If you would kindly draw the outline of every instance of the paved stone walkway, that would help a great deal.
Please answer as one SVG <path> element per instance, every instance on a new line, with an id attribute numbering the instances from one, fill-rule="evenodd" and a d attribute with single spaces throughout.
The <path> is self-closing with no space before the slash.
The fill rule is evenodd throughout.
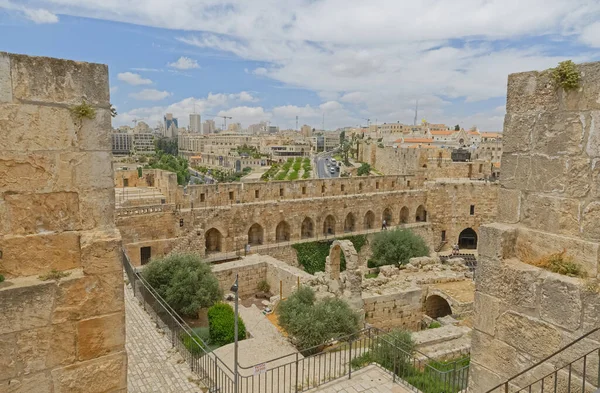
<path id="1" fill-rule="evenodd" d="M 128 355 L 128 393 L 135 393 L 195 393 L 204 391 L 193 381 L 197 379 L 179 354 L 172 349 L 169 339 L 165 337 L 141 306 L 134 296 L 130 285 L 126 285 L 125 290 L 126 325 L 126 348 Z"/>
<path id="2" fill-rule="evenodd" d="M 338 379 L 308 392 L 313 393 L 411 393 L 409 389 L 401 385 L 392 382 L 392 376 L 375 365 L 371 365 L 352 373 L 352 379 L 343 378 Z"/>

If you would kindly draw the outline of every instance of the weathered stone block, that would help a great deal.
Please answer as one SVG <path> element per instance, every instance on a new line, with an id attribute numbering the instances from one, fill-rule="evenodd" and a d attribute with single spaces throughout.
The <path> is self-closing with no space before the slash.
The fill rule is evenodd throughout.
<path id="1" fill-rule="evenodd" d="M 9 194 L 5 195 L 6 204 L 8 213 L 10 232 L 16 235 L 27 235 L 31 234 L 53 232 L 72 231 L 80 229 L 80 217 L 78 195 L 73 192 L 58 192 L 54 193 L 32 194 Z"/>
<path id="2" fill-rule="evenodd" d="M 561 103 L 561 109 L 571 111 L 594 110 L 600 109 L 600 64 L 597 62 L 578 64 L 577 66 L 581 77 L 580 87 L 576 90 L 566 91 L 563 89 L 557 89 L 557 95 Z"/>
<path id="3" fill-rule="evenodd" d="M 497 298 L 513 307 L 519 307 L 531 311 L 535 311 L 539 304 L 539 289 L 541 285 L 541 276 L 543 272 L 541 269 L 522 263 L 516 260 L 507 260 L 503 262 L 499 262 L 491 261 L 486 258 L 481 258 L 478 262 L 477 270 L 476 274 L 477 278 L 476 283 L 477 291 Z"/>
<path id="4" fill-rule="evenodd" d="M 574 236 L 579 236 L 579 201 L 575 199 L 570 199 L 530 193 L 523 199 L 522 204 L 521 223 L 528 227 L 553 233 Z"/>
<path id="5" fill-rule="evenodd" d="M 91 151 L 91 150 L 112 152 L 112 118 L 109 109 L 97 109 L 95 119 L 84 119 L 81 124 L 81 129 L 77 131 L 78 145 L 82 150 Z M 112 167 L 112 161 L 101 163 Z"/>
<path id="6" fill-rule="evenodd" d="M 54 393 L 99 393 L 108 392 L 126 387 L 126 377 L 127 361 L 125 352 L 115 354 L 84 362 L 77 363 L 73 365 L 58 369 L 54 369 L 51 374 L 53 382 Z"/>
<path id="7" fill-rule="evenodd" d="M 553 326 L 539 319 L 532 318 L 525 315 L 509 311 L 501 315 L 497 321 L 497 331 L 496 338 L 512 346 L 522 352 L 530 355 L 539 360 L 551 354 L 560 348 L 561 344 L 561 334 L 559 330 Z"/>
<path id="8" fill-rule="evenodd" d="M 533 141 L 532 143 L 532 132 L 541 113 L 534 111 L 533 112 L 517 113 L 508 113 L 505 115 L 503 136 L 504 134 L 502 149 L 503 153 L 511 153 L 530 152 Z"/>
<path id="9" fill-rule="evenodd" d="M 56 290 L 56 285 L 52 282 L 40 282 L 36 280 L 27 279 L 19 279 L 15 281 L 15 286 L 11 286 L 0 288 L 0 316 L 0 334 L 4 334 L 27 329 L 32 329 L 45 326 L 49 323 L 49 319 L 52 313 L 53 301 Z"/>
<path id="10" fill-rule="evenodd" d="M 82 216 L 82 225 L 83 229 L 105 228 L 111 228 L 114 226 L 115 200 L 115 194 L 114 189 L 110 188 L 105 189 L 89 190 L 79 192 L 80 210 L 87 213 Z M 170 231 L 174 232 L 171 225 Z"/>
<path id="11" fill-rule="evenodd" d="M 541 296 L 541 318 L 545 321 L 564 328 L 571 331 L 577 330 L 581 324 L 581 317 L 582 305 L 580 288 L 581 284 L 580 280 L 555 274 L 548 274 L 547 278 L 543 281 Z"/>
<path id="12" fill-rule="evenodd" d="M 518 190 L 512 190 L 504 188 L 500 188 L 498 191 L 498 221 L 513 224 L 519 222 L 521 209 L 521 192 Z"/>
<path id="13" fill-rule="evenodd" d="M 0 381 L 0 393 L 29 393 L 33 392 L 38 393 L 52 393 L 52 382 L 49 374 L 43 372 L 26 375 L 19 379 L 12 379 L 5 381 Z"/>
<path id="14" fill-rule="evenodd" d="M 494 337 L 495 333 L 496 320 L 500 313 L 500 302 L 498 299 L 480 292 L 475 292 L 475 298 L 473 307 L 474 327 L 475 329 Z"/>
<path id="15" fill-rule="evenodd" d="M 71 61 L 44 57 L 38 57 L 10 54 L 13 92 L 13 99 L 45 103 L 77 105 L 81 104 L 83 100 L 92 105 L 108 106 L 109 96 L 108 69 L 106 65 Z"/>
<path id="16" fill-rule="evenodd" d="M 582 330 L 585 332 L 587 332 L 599 326 L 600 326 L 600 293 L 590 288 L 582 292 L 583 317 Z M 600 342 L 600 337 L 595 338 Z"/>
<path id="17" fill-rule="evenodd" d="M 0 103 L 5 102 L 12 102 L 12 82 L 10 72 L 10 57 L 5 53 L 0 52 Z"/>
<path id="18" fill-rule="evenodd" d="M 64 173 L 64 175 L 59 177 L 66 184 L 58 184 L 65 189 L 70 189 L 75 186 L 78 190 L 101 189 L 114 189 L 114 177 L 111 163 L 112 153 L 99 151 L 89 152 L 73 152 L 61 153 L 59 156 L 58 169 L 59 173 Z M 66 175 L 71 173 L 71 177 Z"/>
<path id="19" fill-rule="evenodd" d="M 112 353 L 122 351 L 125 344 L 125 315 L 122 311 L 114 314 L 104 316 L 80 321 L 77 326 L 78 340 L 77 338 L 78 360 L 86 360 L 103 356 Z"/>
<path id="20" fill-rule="evenodd" d="M 105 314 L 114 313 L 122 310 L 124 306 L 123 289 L 123 276 L 121 271 L 117 272 L 80 277 L 80 276 L 70 280 L 62 280 L 58 285 L 54 311 L 52 315 L 52 323 L 59 323 L 71 320 L 79 320 Z"/>
<path id="21" fill-rule="evenodd" d="M 38 275 L 53 269 L 61 271 L 75 269 L 80 267 L 79 233 L 71 232 L 64 232 L 60 233 L 54 233 L 23 236 L 5 236 L 0 239 L 0 247 L 3 251 L 3 270 L 8 276 L 17 277 L 21 276 Z"/>
<path id="22" fill-rule="evenodd" d="M 515 253 L 515 247 L 517 235 L 517 231 L 515 227 L 505 224 L 494 223 L 480 226 L 479 233 L 478 254 L 483 257 L 498 261 L 509 258 L 514 257 Z"/>
<path id="23" fill-rule="evenodd" d="M 508 114 L 519 113 L 523 113 L 533 111 L 556 111 L 559 107 L 559 100 L 551 80 L 550 72 L 539 72 L 533 71 L 531 72 L 516 73 L 508 75 L 507 100 L 506 110 Z M 507 134 L 506 139 L 511 138 Z"/>
<path id="24" fill-rule="evenodd" d="M 491 336 L 474 329 L 472 333 L 471 354 L 472 359 L 480 364 L 484 364 L 488 368 L 496 372 L 505 379 L 517 373 L 525 368 L 520 360 L 518 351 L 513 347 Z"/>
<path id="25" fill-rule="evenodd" d="M 492 371 L 476 361 L 475 359 L 472 359 L 470 363 L 469 372 L 469 385 L 468 392 L 482 393 L 487 391 L 504 382 L 506 380 L 496 373 L 501 370 L 496 370 Z"/>
<path id="26" fill-rule="evenodd" d="M 526 155 L 521 155 L 517 153 L 509 153 L 503 152 L 501 161 L 502 173 L 502 179 L 501 183 L 503 188 L 510 189 L 518 189 L 523 191 L 527 189 L 527 182 L 528 182 L 531 165 L 531 158 Z"/>
<path id="27" fill-rule="evenodd" d="M 536 116 L 536 121 L 533 128 L 531 138 L 531 150 L 537 154 L 544 154 L 552 157 L 562 155 L 581 155 L 583 151 L 584 128 L 586 124 L 586 120 L 584 115 L 576 112 L 545 112 Z M 515 139 L 512 136 L 507 139 Z M 520 142 L 516 139 L 515 143 Z"/>
<path id="28" fill-rule="evenodd" d="M 598 273 L 598 264 L 600 260 L 600 245 L 595 243 L 568 236 L 554 234 L 540 230 L 535 230 L 522 227 L 519 227 L 516 247 L 517 253 L 517 257 L 524 261 L 530 258 L 537 258 L 564 250 L 586 271 L 588 275 L 595 277 Z"/>
<path id="29" fill-rule="evenodd" d="M 81 242 L 81 258 L 83 270 L 85 274 L 98 274 L 116 272 L 122 270 L 121 255 L 121 240 L 120 235 L 117 230 L 112 230 L 108 231 L 94 231 L 82 233 Z"/>
<path id="30" fill-rule="evenodd" d="M 582 214 L 583 218 L 582 221 L 582 234 L 585 239 L 594 240 L 600 240 L 600 202 L 591 202 L 584 208 Z"/>
<path id="31" fill-rule="evenodd" d="M 585 151 L 589 157 L 597 158 L 600 157 L 600 111 L 592 111 L 581 115 L 583 119 L 586 123 L 586 128 L 588 136 L 587 143 L 585 147 Z"/>
<path id="32" fill-rule="evenodd" d="M 0 192 L 30 192 L 35 189 L 38 193 L 52 190 L 54 175 L 56 168 L 56 159 L 54 155 L 50 154 L 29 154 L 9 153 L 3 152 L 0 156 Z"/>

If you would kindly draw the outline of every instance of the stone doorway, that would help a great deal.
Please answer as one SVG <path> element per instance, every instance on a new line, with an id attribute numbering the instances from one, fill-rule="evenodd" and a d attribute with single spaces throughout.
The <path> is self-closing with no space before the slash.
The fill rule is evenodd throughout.
<path id="1" fill-rule="evenodd" d="M 259 245 L 263 244 L 264 236 L 264 232 L 263 227 L 256 223 L 252 225 L 248 231 L 248 243 L 251 245 Z"/>
<path id="2" fill-rule="evenodd" d="M 332 215 L 328 215 L 325 219 L 323 223 L 323 234 L 326 235 L 334 235 L 335 233 L 335 219 Z"/>
<path id="3" fill-rule="evenodd" d="M 430 317 L 435 319 L 453 314 L 450 305 L 447 300 L 442 297 L 438 295 L 432 295 L 427 298 L 425 305 L 425 314 Z"/>
<path id="4" fill-rule="evenodd" d="M 289 241 L 290 239 L 290 226 L 286 221 L 282 221 L 277 225 L 276 230 L 276 242 L 282 242 Z"/>
<path id="5" fill-rule="evenodd" d="M 426 218 L 427 213 L 423 205 L 419 205 L 416 211 L 416 222 L 426 222 L 427 216 Z"/>
<path id="6" fill-rule="evenodd" d="M 205 250 L 207 253 L 216 252 L 221 252 L 222 248 L 222 236 L 219 230 L 215 228 L 211 228 L 206 232 L 205 237 Z"/>
<path id="7" fill-rule="evenodd" d="M 312 219 L 308 217 L 307 217 L 303 220 L 301 228 L 301 237 L 302 239 L 306 239 L 314 237 L 314 223 Z"/>
<path id="8" fill-rule="evenodd" d="M 353 232 L 355 229 L 355 218 L 353 214 L 352 213 L 348 213 L 345 219 L 344 226 L 344 232 Z"/>
<path id="9" fill-rule="evenodd" d="M 477 249 L 477 243 L 478 239 L 477 234 L 472 228 L 466 228 L 460 233 L 458 241 L 459 248 L 466 249 Z"/>
<path id="10" fill-rule="evenodd" d="M 409 222 L 409 211 L 408 207 L 405 206 L 401 208 L 400 215 L 400 222 L 401 224 L 405 224 Z"/>
<path id="11" fill-rule="evenodd" d="M 368 211 L 365 215 L 364 222 L 364 229 L 367 230 L 372 229 L 374 228 L 375 220 L 375 216 L 373 212 L 372 211 Z"/>

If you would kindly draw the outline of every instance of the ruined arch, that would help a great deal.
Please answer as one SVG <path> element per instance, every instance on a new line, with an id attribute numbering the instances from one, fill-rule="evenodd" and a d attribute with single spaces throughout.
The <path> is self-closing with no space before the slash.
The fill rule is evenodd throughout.
<path id="1" fill-rule="evenodd" d="M 222 252 L 222 235 L 219 230 L 215 228 L 210 228 L 205 234 L 205 252 L 207 253 Z"/>
<path id="2" fill-rule="evenodd" d="M 408 207 L 404 206 L 400 211 L 400 223 L 403 224 L 408 223 L 409 221 L 409 217 L 410 213 Z"/>
<path id="3" fill-rule="evenodd" d="M 347 240 L 335 240 L 330 247 L 329 255 L 326 259 L 325 272 L 330 279 L 336 280 L 340 278 L 341 268 L 341 254 L 343 253 L 346 264 L 346 271 L 351 272 L 355 272 L 358 268 L 358 256 L 355 248 L 351 241 Z"/>
<path id="4" fill-rule="evenodd" d="M 310 238 L 314 237 L 314 224 L 313 220 L 309 217 L 306 217 L 303 221 L 301 225 L 301 238 L 304 239 Z"/>
<path id="5" fill-rule="evenodd" d="M 346 216 L 344 223 L 344 232 L 352 232 L 356 229 L 355 226 L 355 218 L 354 214 L 350 212 Z"/>
<path id="6" fill-rule="evenodd" d="M 460 248 L 465 249 L 477 249 L 477 245 L 478 237 L 476 231 L 471 228 L 465 228 L 459 235 L 458 240 L 458 244 Z"/>
<path id="7" fill-rule="evenodd" d="M 419 205 L 416 211 L 416 222 L 426 222 L 427 216 L 426 218 L 426 213 L 427 213 L 423 205 Z"/>
<path id="8" fill-rule="evenodd" d="M 368 230 L 369 229 L 373 229 L 375 225 L 375 217 L 374 213 L 370 210 L 365 214 L 364 221 L 364 229 Z"/>
<path id="9" fill-rule="evenodd" d="M 263 244 L 264 238 L 264 231 L 262 226 L 257 223 L 255 223 L 249 228 L 248 233 L 248 244 L 253 245 L 259 245 Z"/>
<path id="10" fill-rule="evenodd" d="M 393 221 L 393 217 L 392 210 L 389 208 L 385 208 L 382 214 L 382 220 L 385 220 L 387 225 L 392 225 Z"/>
<path id="11" fill-rule="evenodd" d="M 335 228 L 336 222 L 335 218 L 331 215 L 328 215 L 325 219 L 323 223 L 323 234 L 326 235 L 334 235 L 335 233 Z"/>
<path id="12" fill-rule="evenodd" d="M 452 315 L 452 310 L 450 305 L 448 301 L 442 297 L 438 295 L 432 295 L 427 298 L 425 304 L 425 314 L 430 317 L 434 319 L 450 315 Z"/>
<path id="13" fill-rule="evenodd" d="M 289 241 L 291 233 L 290 226 L 286 221 L 282 221 L 277 225 L 276 230 L 276 242 L 282 242 Z"/>

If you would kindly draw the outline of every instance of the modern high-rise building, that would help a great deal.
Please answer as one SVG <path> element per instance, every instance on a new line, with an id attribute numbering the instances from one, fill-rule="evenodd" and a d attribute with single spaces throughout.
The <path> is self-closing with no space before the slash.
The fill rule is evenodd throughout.
<path id="1" fill-rule="evenodd" d="M 204 122 L 203 129 L 203 134 L 211 134 L 215 132 L 216 128 L 215 121 L 210 119 Z"/>
<path id="2" fill-rule="evenodd" d="M 176 117 L 175 119 L 171 113 L 167 113 L 164 117 L 165 132 L 164 136 L 168 137 L 172 137 L 177 135 L 178 129 L 178 121 Z"/>
<path id="3" fill-rule="evenodd" d="M 190 132 L 195 133 L 202 133 L 202 129 L 201 118 L 200 114 L 190 114 L 189 117 L 189 128 Z"/>

